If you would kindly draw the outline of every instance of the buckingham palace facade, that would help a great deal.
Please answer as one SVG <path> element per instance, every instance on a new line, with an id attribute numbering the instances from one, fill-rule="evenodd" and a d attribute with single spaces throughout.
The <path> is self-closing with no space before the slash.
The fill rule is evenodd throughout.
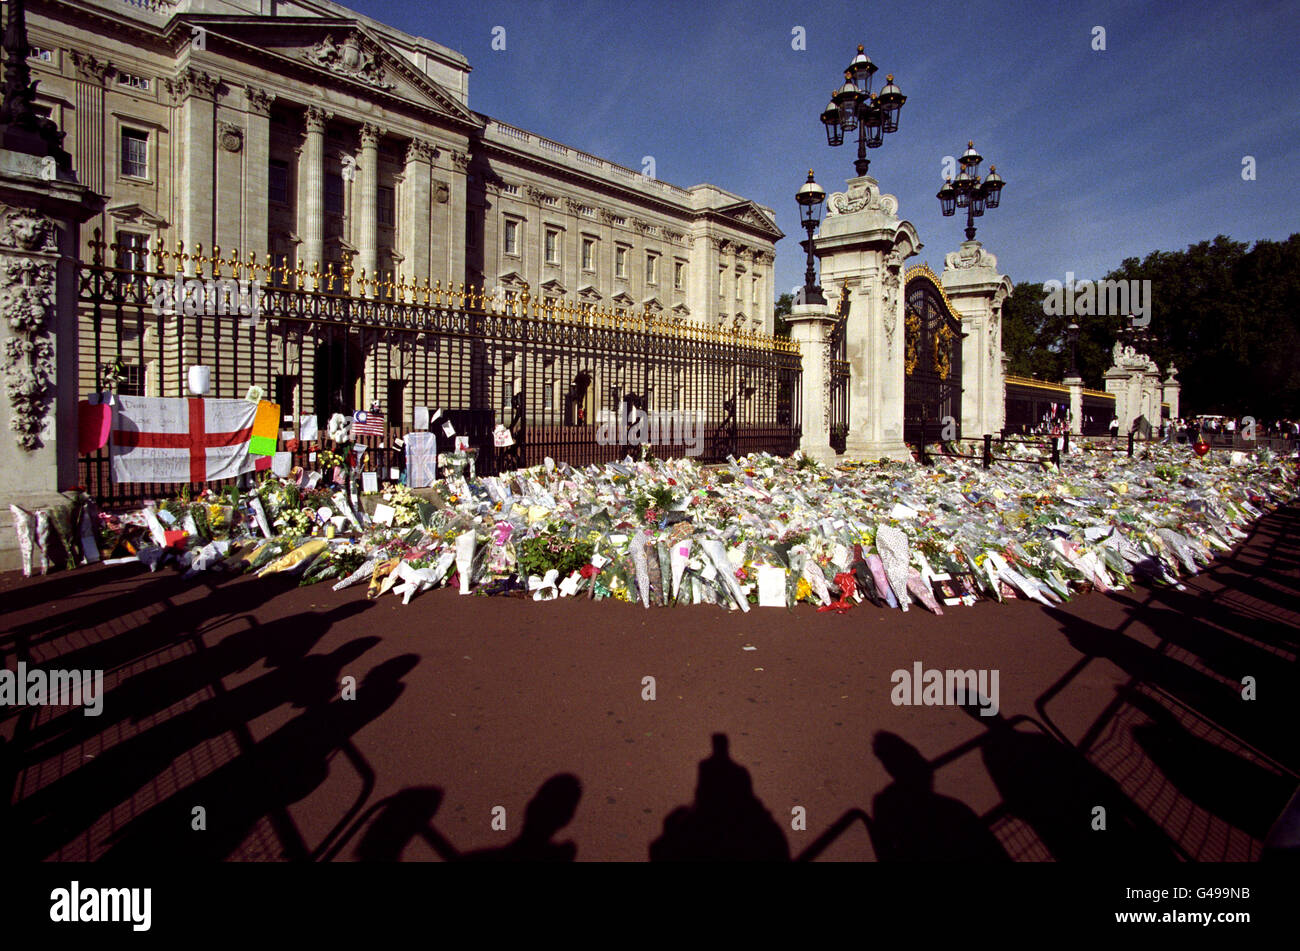
<path id="1" fill-rule="evenodd" d="M 666 321 L 770 333 L 773 327 L 773 244 L 782 237 L 770 209 L 713 185 L 679 187 L 470 109 L 468 91 L 470 64 L 462 54 L 321 0 L 28 0 L 30 63 L 40 109 L 58 125 L 81 181 L 108 198 L 104 213 L 83 227 L 83 243 L 95 229 L 142 261 L 156 245 L 268 255 L 278 265 L 339 268 L 348 259 L 356 275 L 482 287 L 487 293 L 530 288 L 533 296 L 651 313 Z"/>

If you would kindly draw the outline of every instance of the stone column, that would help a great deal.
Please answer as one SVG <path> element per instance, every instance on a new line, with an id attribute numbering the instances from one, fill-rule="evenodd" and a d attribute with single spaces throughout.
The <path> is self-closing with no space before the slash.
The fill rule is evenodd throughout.
<path id="1" fill-rule="evenodd" d="M 962 318 L 964 337 L 962 344 L 962 436 L 976 438 L 1000 432 L 1004 408 L 1004 386 L 1001 357 L 1001 305 L 1013 288 L 1010 279 L 998 272 L 996 257 L 975 240 L 967 240 L 958 251 L 947 254 L 941 282 L 950 301 Z"/>
<path id="2" fill-rule="evenodd" d="M 848 190 L 828 196 L 827 216 L 814 243 L 814 252 L 821 261 L 822 287 L 848 291 L 847 355 L 850 366 L 849 428 L 845 456 L 854 459 L 912 459 L 903 437 L 904 401 L 904 304 L 902 286 L 902 263 L 922 246 L 913 224 L 897 219 L 897 198 L 880 192 L 877 182 L 867 175 L 848 180 Z"/>
<path id="3" fill-rule="evenodd" d="M 1078 436 L 1082 434 L 1082 411 L 1083 380 L 1077 376 L 1069 376 L 1062 381 L 1069 389 L 1071 424 L 1070 431 L 1072 435 Z"/>
<path id="4" fill-rule="evenodd" d="M 214 215 L 216 191 L 215 173 L 216 155 L 215 120 L 215 97 L 220 78 L 194 68 L 189 68 L 171 85 L 181 104 L 180 128 L 181 158 L 179 182 L 180 234 L 188 252 L 193 255 L 201 244 L 205 254 L 210 253 L 215 241 Z"/>
<path id="5" fill-rule="evenodd" d="M 717 281 L 718 265 L 718 250 L 717 239 L 705 233 L 698 233 L 692 236 L 692 251 L 689 264 L 690 269 L 688 302 L 693 322 L 710 326 L 715 321 L 718 310 Z"/>
<path id="6" fill-rule="evenodd" d="M 826 305 L 796 304 L 787 320 L 790 326 L 791 338 L 799 343 L 802 356 L 801 395 L 802 433 L 799 448 L 807 455 L 821 462 L 833 461 L 836 455 L 829 445 L 830 421 L 830 365 L 829 336 L 837 318 Z"/>
<path id="7" fill-rule="evenodd" d="M 403 199 L 399 224 L 404 249 L 407 277 L 416 280 L 426 278 L 435 279 L 430 266 L 430 231 L 427 226 L 431 215 L 431 165 L 437 153 L 436 148 L 424 140 L 415 139 L 408 144 L 405 163 Z"/>
<path id="8" fill-rule="evenodd" d="M 1175 364 L 1171 363 L 1169 369 L 1168 374 L 1163 384 L 1163 401 L 1169 404 L 1171 420 L 1180 417 L 1180 396 L 1181 386 L 1177 379 L 1177 369 Z"/>
<path id="9" fill-rule="evenodd" d="M 357 260 L 354 267 L 363 269 L 367 278 L 378 277 L 378 231 L 377 210 L 380 127 L 367 123 L 362 126 L 360 134 L 361 153 L 358 161 L 360 184 L 353 210 L 352 227 L 353 242 L 357 248 Z"/>
<path id="10" fill-rule="evenodd" d="M 298 178 L 299 232 L 302 236 L 300 264 L 310 270 L 313 264 L 324 260 L 324 151 L 325 127 L 331 115 L 314 106 L 308 106 L 305 116 L 305 138 Z"/>
<path id="11" fill-rule="evenodd" d="M 78 483 L 78 348 L 77 277 L 80 225 L 102 211 L 104 200 L 76 182 L 74 174 L 55 169 L 55 158 L 6 148 L 0 151 L 0 369 L 4 385 L 0 393 L 0 417 L 8 421 L 0 441 L 0 571 L 21 567 L 10 504 L 30 511 L 67 502 L 61 493 Z"/>
<path id="12" fill-rule="evenodd" d="M 243 205 L 245 210 L 240 248 L 242 258 L 246 260 L 249 252 L 257 254 L 259 262 L 270 250 L 268 224 L 270 133 L 270 109 L 275 96 L 255 87 L 249 86 L 244 89 L 247 107 L 246 128 L 243 144 L 244 154 Z"/>

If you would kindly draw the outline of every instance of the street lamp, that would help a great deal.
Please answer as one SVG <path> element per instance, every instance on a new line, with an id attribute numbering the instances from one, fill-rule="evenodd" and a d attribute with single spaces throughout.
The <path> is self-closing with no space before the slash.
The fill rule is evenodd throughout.
<path id="1" fill-rule="evenodd" d="M 1078 324 L 1072 321 L 1067 328 L 1067 337 L 1070 347 L 1070 378 L 1078 378 L 1077 359 L 1077 341 L 1080 329 Z"/>
<path id="2" fill-rule="evenodd" d="M 869 166 L 866 150 L 882 146 L 883 136 L 898 131 L 900 109 L 907 99 L 895 83 L 893 74 L 887 75 L 887 83 L 876 96 L 871 93 L 871 78 L 878 69 L 865 54 L 863 46 L 859 44 L 856 56 L 844 72 L 844 84 L 832 92 L 830 102 L 820 117 L 826 131 L 828 144 L 833 147 L 844 143 L 844 133 L 858 132 L 858 152 L 854 167 L 858 176 L 866 176 Z"/>
<path id="3" fill-rule="evenodd" d="M 826 304 L 821 289 L 816 283 L 813 247 L 813 233 L 819 223 L 822 204 L 825 198 L 824 190 L 814 181 L 814 173 L 810 168 L 806 181 L 797 192 L 795 198 L 800 207 L 801 223 L 808 235 L 806 243 L 807 255 L 807 264 L 805 276 L 804 303 L 813 304 Z"/>
<path id="4" fill-rule="evenodd" d="M 982 181 L 979 176 L 979 166 L 983 158 L 969 141 L 967 150 L 959 159 L 961 169 L 955 180 L 947 179 L 936 196 L 940 200 L 943 217 L 952 216 L 958 208 L 965 209 L 967 213 L 966 239 L 973 240 L 976 233 L 974 219 L 984 215 L 986 209 L 999 207 L 1001 191 L 1006 181 L 996 173 L 996 166 L 991 166 L 989 175 Z"/>

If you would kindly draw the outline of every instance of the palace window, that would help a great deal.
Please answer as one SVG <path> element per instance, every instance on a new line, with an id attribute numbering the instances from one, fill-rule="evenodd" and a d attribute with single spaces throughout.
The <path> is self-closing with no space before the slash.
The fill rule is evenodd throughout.
<path id="1" fill-rule="evenodd" d="M 685 264 L 679 261 L 674 264 L 674 288 L 681 291 L 684 287 L 685 273 Z"/>
<path id="2" fill-rule="evenodd" d="M 646 284 L 653 284 L 657 283 L 657 264 L 658 256 L 651 253 L 647 253 L 646 258 Z"/>
<path id="3" fill-rule="evenodd" d="M 143 91 L 149 91 L 151 84 L 149 78 L 125 72 L 119 72 L 117 80 L 118 84 Z"/>
<path id="4" fill-rule="evenodd" d="M 325 177 L 325 212 L 341 215 L 344 209 L 344 192 L 343 177 L 341 172 L 328 172 Z"/>
<path id="5" fill-rule="evenodd" d="M 558 230 L 552 229 L 547 229 L 545 233 L 544 245 L 545 259 L 545 263 L 552 265 L 557 265 L 560 263 L 559 252 L 559 234 Z"/>
<path id="6" fill-rule="evenodd" d="M 507 219 L 504 223 L 503 248 L 503 252 L 508 255 L 519 256 L 519 222 L 514 220 Z"/>
<path id="7" fill-rule="evenodd" d="M 141 178 L 148 178 L 148 133 L 133 129 L 123 128 L 121 132 L 121 174 L 126 177 Z"/>
<path id="8" fill-rule="evenodd" d="M 585 271 L 595 271 L 595 239 L 587 237 L 582 238 L 582 269 Z"/>
<path id="9" fill-rule="evenodd" d="M 288 165 L 286 161 L 272 159 L 269 164 L 268 187 L 268 197 L 271 202 L 282 204 L 288 204 L 289 198 L 289 176 Z"/>
<path id="10" fill-rule="evenodd" d="M 628 248 L 624 247 L 616 247 L 615 270 L 616 277 L 627 279 L 627 256 Z"/>
<path id="11" fill-rule="evenodd" d="M 45 62 L 53 62 L 53 51 L 49 49 L 43 48 L 36 46 L 30 46 L 29 58 L 36 59 Z"/>
<path id="12" fill-rule="evenodd" d="M 395 188 L 387 186 L 378 186 L 378 221 L 379 225 L 395 226 Z"/>

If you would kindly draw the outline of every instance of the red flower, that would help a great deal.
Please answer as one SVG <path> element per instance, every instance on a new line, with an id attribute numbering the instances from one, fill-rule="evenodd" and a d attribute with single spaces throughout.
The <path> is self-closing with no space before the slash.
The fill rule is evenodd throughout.
<path id="1" fill-rule="evenodd" d="M 668 479 L 668 484 L 671 486 L 676 486 L 677 484 L 676 480 L 671 478 Z"/>
<path id="2" fill-rule="evenodd" d="M 599 572 L 594 565 L 589 563 L 583 566 L 580 570 L 581 577 L 585 579 L 589 579 L 595 576 Z"/>
<path id="3" fill-rule="evenodd" d="M 738 567 L 735 572 L 735 575 L 737 579 L 742 581 L 747 580 L 747 575 L 743 567 Z"/>

